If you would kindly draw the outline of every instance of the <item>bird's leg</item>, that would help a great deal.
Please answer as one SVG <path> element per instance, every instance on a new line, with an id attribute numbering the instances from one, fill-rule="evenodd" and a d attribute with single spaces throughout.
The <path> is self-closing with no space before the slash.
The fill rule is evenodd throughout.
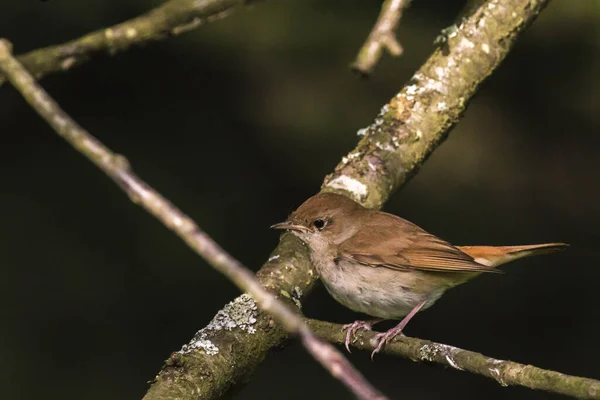
<path id="1" fill-rule="evenodd" d="M 426 304 L 427 300 L 424 300 L 412 309 L 402 320 L 398 325 L 383 333 L 380 333 L 375 336 L 375 340 L 378 340 L 378 345 L 373 351 L 371 355 L 371 359 L 373 360 L 374 355 L 380 351 L 386 343 L 396 336 L 401 333 L 410 320 L 420 311 L 422 307 Z"/>
<path id="2" fill-rule="evenodd" d="M 359 329 L 364 329 L 370 331 L 372 330 L 372 326 L 377 323 L 384 321 L 385 320 L 380 318 L 364 321 L 357 320 L 352 323 L 343 325 L 343 330 L 346 330 L 346 335 L 345 346 L 349 353 L 351 352 L 349 345 L 351 341 L 351 335 Z"/>

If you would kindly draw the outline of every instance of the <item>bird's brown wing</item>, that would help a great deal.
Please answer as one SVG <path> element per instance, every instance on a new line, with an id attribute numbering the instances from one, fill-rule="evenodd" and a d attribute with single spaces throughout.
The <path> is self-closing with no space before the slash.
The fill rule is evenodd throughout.
<path id="1" fill-rule="evenodd" d="M 502 272 L 478 263 L 471 257 L 449 243 L 435 236 L 428 233 L 417 226 L 401 218 L 391 214 L 380 212 L 374 212 L 368 223 L 368 229 L 362 229 L 340 245 L 340 257 L 353 260 L 366 265 L 402 270 L 413 269 L 428 271 L 451 272 Z"/>

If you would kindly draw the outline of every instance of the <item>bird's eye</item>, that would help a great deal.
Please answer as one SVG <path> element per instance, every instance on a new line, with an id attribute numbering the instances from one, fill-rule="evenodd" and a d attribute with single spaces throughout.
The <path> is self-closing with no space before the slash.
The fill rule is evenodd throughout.
<path id="1" fill-rule="evenodd" d="M 313 225 L 317 230 L 321 230 L 327 225 L 327 221 L 323 219 L 317 219 L 313 221 Z"/>

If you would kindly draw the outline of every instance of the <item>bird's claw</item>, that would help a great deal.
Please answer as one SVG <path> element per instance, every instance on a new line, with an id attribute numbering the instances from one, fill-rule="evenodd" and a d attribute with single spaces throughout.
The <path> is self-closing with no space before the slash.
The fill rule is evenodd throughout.
<path id="1" fill-rule="evenodd" d="M 376 347 L 371 354 L 371 359 L 373 362 L 375 354 L 379 353 L 385 345 L 388 342 L 396 336 L 402 333 L 402 329 L 393 328 L 385 332 L 376 334 L 373 340 L 378 343 Z"/>
<path id="2" fill-rule="evenodd" d="M 355 321 L 352 323 L 343 325 L 342 331 L 343 330 L 347 331 L 346 332 L 345 346 L 348 352 L 351 353 L 350 347 L 349 346 L 351 342 L 351 337 L 357 330 L 362 329 L 370 331 L 372 330 L 373 321 Z"/>

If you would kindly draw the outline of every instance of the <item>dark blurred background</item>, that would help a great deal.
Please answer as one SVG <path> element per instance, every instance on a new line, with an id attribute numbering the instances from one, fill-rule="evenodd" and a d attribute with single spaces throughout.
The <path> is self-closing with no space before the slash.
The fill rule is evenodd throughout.
<path id="1" fill-rule="evenodd" d="M 433 50 L 432 41 L 460 12 L 464 1 L 416 0 L 404 16 L 398 33 L 406 53 L 398 60 L 385 56 L 370 81 L 358 80 L 347 68 L 369 31 L 379 11 L 380 1 L 267 1 L 179 37 L 112 56 L 99 57 L 81 67 L 43 79 L 42 84 L 74 118 L 115 151 L 126 155 L 138 173 L 186 212 L 231 253 L 256 271 L 279 240 L 268 228 L 318 190 L 323 178 L 357 142 L 356 131 L 368 124 Z M 392 197 L 385 208 L 456 244 L 525 244 L 561 240 L 572 244 L 566 253 L 520 261 L 507 267 L 505 276 L 484 276 L 452 291 L 411 323 L 405 333 L 569 374 L 600 378 L 599 263 L 600 72 L 600 4 L 597 0 L 553 1 L 475 97 L 462 121 L 407 187 Z M 180 349 L 238 290 L 191 252 L 181 241 L 126 198 L 112 182 L 50 130 L 9 85 L 0 87 L 0 125 L 3 133 L 0 151 L 0 398 L 139 399 L 169 354 Z M 16 54 L 65 41 L 135 16 L 159 4 L 155 1 L 58 0 L 42 1 L 4 0 L 0 6 L 0 35 L 13 41 Z M 504 388 L 491 380 L 462 372 L 381 355 L 372 363 L 367 352 L 356 352 L 349 357 L 373 383 L 394 399 L 543 399 L 560 397 L 519 388 Z M 349 398 L 349 394 L 295 344 L 272 355 L 246 387 L 231 396 L 236 399 Z M 336 303 L 319 287 L 304 306 L 307 316 L 340 322 L 353 321 L 357 316 Z"/>

